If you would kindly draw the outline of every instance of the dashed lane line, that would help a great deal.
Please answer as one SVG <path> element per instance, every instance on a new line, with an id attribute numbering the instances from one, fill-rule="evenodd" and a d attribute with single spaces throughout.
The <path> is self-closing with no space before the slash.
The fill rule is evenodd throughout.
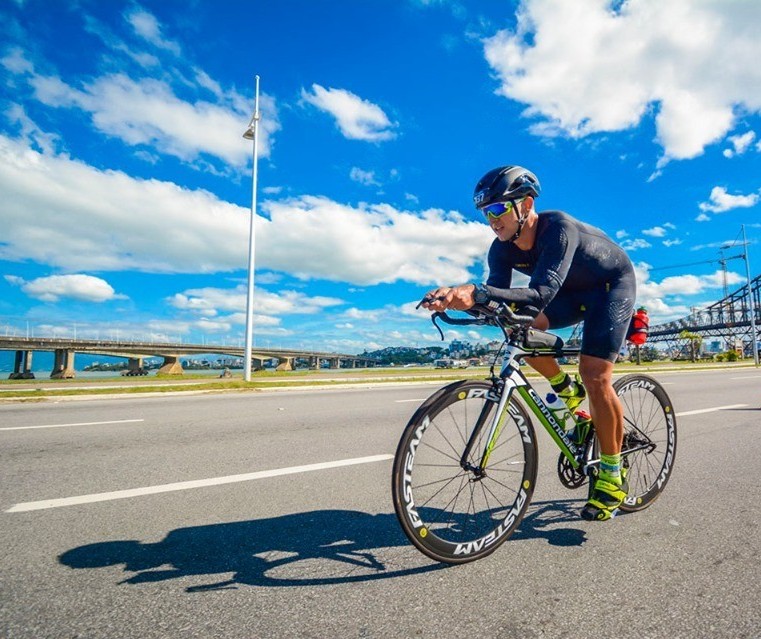
<path id="1" fill-rule="evenodd" d="M 390 460 L 394 456 L 385 454 L 298 466 L 198 480 L 180 482 L 125 490 L 22 503 L 17 504 L 4 512 L 10 513 L 25 512 L 122 499 L 147 495 L 186 490 L 262 479 L 280 476 L 335 468 Z"/>
<path id="2" fill-rule="evenodd" d="M 685 411 L 676 413 L 677 417 L 700 414 L 714 412 L 724 410 L 729 410 L 739 408 L 743 408 L 748 406 L 748 404 L 736 404 L 734 405 L 728 405 L 696 410 L 690 411 Z"/>
<path id="3" fill-rule="evenodd" d="M 38 429 L 61 428 L 81 426 L 106 425 L 144 422 L 144 419 L 125 419 L 123 420 L 100 421 L 94 422 L 86 422 L 62 424 L 41 425 L 9 427 L 1 427 L 0 431 L 8 431 L 25 430 Z"/>
<path id="4" fill-rule="evenodd" d="M 193 489 L 262 479 L 280 476 L 389 460 L 393 459 L 393 455 L 384 454 L 365 457 L 348 459 L 257 472 L 159 485 L 125 490 L 30 502 L 16 504 L 4 512 L 10 513 L 25 512 L 122 499 L 147 495 Z M 679 417 L 747 407 L 749 404 L 735 404 L 675 413 Z"/>

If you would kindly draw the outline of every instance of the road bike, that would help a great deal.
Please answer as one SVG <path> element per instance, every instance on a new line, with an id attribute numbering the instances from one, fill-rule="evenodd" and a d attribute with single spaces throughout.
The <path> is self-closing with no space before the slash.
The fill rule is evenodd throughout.
<path id="1" fill-rule="evenodd" d="M 589 494 L 600 464 L 599 444 L 590 415 L 582 411 L 557 417 L 519 368 L 524 358 L 545 356 L 557 358 L 579 356 L 579 349 L 567 347 L 559 336 L 529 327 L 533 317 L 516 314 L 503 304 L 494 310 L 475 306 L 464 319 L 436 311 L 431 318 L 443 336 L 437 320 L 456 325 L 489 325 L 501 328 L 503 335 L 501 371 L 495 374 L 499 353 L 487 379 L 457 381 L 438 390 L 420 405 L 403 431 L 393 463 L 392 490 L 395 512 L 407 537 L 422 553 L 439 562 L 458 564 L 484 558 L 505 542 L 519 525 L 530 504 L 537 479 L 538 454 L 537 439 L 529 409 L 561 450 L 556 470 L 563 485 L 572 490 L 587 485 Z M 616 380 L 613 385 L 624 409 L 624 433 L 622 464 L 630 489 L 619 511 L 634 512 L 649 507 L 661 493 L 673 472 L 677 440 L 676 416 L 667 393 L 659 383 L 645 374 L 630 374 Z"/>

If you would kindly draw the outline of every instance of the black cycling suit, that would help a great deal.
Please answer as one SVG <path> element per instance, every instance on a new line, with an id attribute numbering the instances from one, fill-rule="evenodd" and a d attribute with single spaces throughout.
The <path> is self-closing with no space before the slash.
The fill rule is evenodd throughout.
<path id="1" fill-rule="evenodd" d="M 633 311 L 636 294 L 636 282 L 633 266 L 625 252 L 599 229 L 581 222 L 561 211 L 548 211 L 538 215 L 534 246 L 528 251 L 521 250 L 513 243 L 494 239 L 488 255 L 489 273 L 487 288 L 492 298 L 513 304 L 525 313 L 543 311 L 549 320 L 550 328 L 562 328 L 584 321 L 581 353 L 615 362 L 626 335 Z M 532 277 L 527 288 L 510 288 L 513 269 Z"/>

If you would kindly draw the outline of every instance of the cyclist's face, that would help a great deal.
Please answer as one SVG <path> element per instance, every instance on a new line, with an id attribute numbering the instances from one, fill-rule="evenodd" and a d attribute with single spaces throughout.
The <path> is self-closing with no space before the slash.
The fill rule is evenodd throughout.
<path id="1" fill-rule="evenodd" d="M 490 226 L 500 241 L 506 241 L 512 238 L 518 229 L 517 212 L 515 208 L 497 217 L 487 216 L 487 220 Z"/>

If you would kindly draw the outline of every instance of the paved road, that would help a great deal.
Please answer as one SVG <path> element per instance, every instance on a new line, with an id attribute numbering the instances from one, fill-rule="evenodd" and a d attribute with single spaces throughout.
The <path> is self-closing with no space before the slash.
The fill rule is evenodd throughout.
<path id="1" fill-rule="evenodd" d="M 565 490 L 554 475 L 556 453 L 542 434 L 540 474 L 535 500 L 518 533 L 488 559 L 452 569 L 434 565 L 407 544 L 396 523 L 390 501 L 390 460 L 401 429 L 418 401 L 434 390 L 431 385 L 301 391 L 0 405 L 0 636 L 9 638 L 130 637 L 449 637 L 467 633 L 485 637 L 744 637 L 761 638 L 759 504 L 761 370 L 660 374 L 680 416 L 677 465 L 665 494 L 648 510 L 600 525 L 577 519 L 582 495 Z"/>

